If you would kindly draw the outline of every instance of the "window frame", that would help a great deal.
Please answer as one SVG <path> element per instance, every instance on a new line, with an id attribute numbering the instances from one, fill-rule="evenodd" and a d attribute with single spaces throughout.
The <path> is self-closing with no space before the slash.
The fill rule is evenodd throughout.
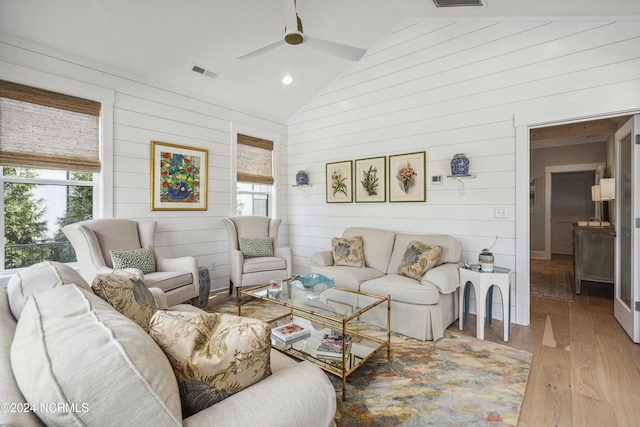
<path id="1" fill-rule="evenodd" d="M 115 99 L 115 91 L 110 89 L 56 75 L 9 63 L 0 61 L 0 78 L 17 83 L 99 102 L 101 106 L 99 121 L 99 147 L 101 167 L 101 172 L 93 174 L 94 202 L 93 210 L 95 218 L 106 218 L 113 217 L 113 115 Z M 0 270 L 0 286 L 6 286 L 11 275 L 20 269 Z M 0 203 L 2 210 L 2 234 L 4 237 L 4 198 L 0 198 Z M 4 252 L 2 262 L 4 266 Z"/>

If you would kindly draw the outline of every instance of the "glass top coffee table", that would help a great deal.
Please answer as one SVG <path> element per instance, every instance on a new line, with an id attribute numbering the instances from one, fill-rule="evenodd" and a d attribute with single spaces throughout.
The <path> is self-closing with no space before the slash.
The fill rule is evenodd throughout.
<path id="1" fill-rule="evenodd" d="M 282 293 L 275 298 L 266 296 L 270 284 L 266 284 L 238 291 L 238 315 L 244 314 L 264 321 L 272 325 L 272 329 L 293 322 L 310 330 L 310 335 L 286 343 L 272 336 L 272 347 L 293 357 L 311 362 L 328 372 L 342 379 L 342 398 L 346 401 L 346 378 L 376 353 L 386 348 L 388 361 L 390 356 L 390 298 L 337 287 L 333 287 L 318 294 L 299 289 L 291 285 L 285 286 Z M 387 322 L 386 330 L 358 319 L 361 314 L 373 309 L 386 310 Z M 326 340 L 325 335 L 338 340 L 343 350 L 330 356 L 318 354 L 318 347 Z"/>

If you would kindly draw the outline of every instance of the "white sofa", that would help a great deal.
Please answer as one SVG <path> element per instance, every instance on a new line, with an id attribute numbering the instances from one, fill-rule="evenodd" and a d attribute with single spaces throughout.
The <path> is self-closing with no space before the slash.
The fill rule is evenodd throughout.
<path id="1" fill-rule="evenodd" d="M 294 361 L 276 351 L 271 351 L 271 375 L 188 418 L 182 419 L 180 398 L 175 374 L 163 351 L 142 328 L 94 294 L 78 274 L 55 265 L 16 280 L 8 289 L 0 288 L 0 392 L 3 407 L 0 413 L 0 426 L 70 425 L 106 426 L 111 425 L 167 426 L 172 425 L 199 426 L 335 426 L 336 393 L 325 373 L 311 363 Z M 166 308 L 166 299 L 161 289 L 150 288 L 159 307 Z M 201 311 L 193 306 L 175 306 L 173 309 Z"/>
<path id="2" fill-rule="evenodd" d="M 446 328 L 458 318 L 458 303 L 457 292 L 459 285 L 459 271 L 461 255 L 461 243 L 450 235 L 420 234 L 399 234 L 392 231 L 360 227 L 350 227 L 343 232 L 342 237 L 348 239 L 358 236 L 362 237 L 365 266 L 361 268 L 334 264 L 332 251 L 317 252 L 312 256 L 310 272 L 324 275 L 334 279 L 335 285 L 372 294 L 391 297 L 391 330 L 398 333 L 422 340 L 436 340 L 442 337 Z M 437 266 L 428 271 L 420 282 L 412 278 L 397 274 L 398 268 L 410 242 L 416 240 L 427 244 L 442 246 L 442 253 Z M 386 306 L 380 306 L 375 309 L 362 315 L 362 319 L 386 328 L 387 320 Z"/>

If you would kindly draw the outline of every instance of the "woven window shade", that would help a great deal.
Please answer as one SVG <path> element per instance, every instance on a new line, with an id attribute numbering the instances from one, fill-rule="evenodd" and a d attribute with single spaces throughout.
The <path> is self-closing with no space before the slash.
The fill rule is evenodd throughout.
<path id="1" fill-rule="evenodd" d="M 10 166 L 55 169 L 89 172 L 100 172 L 99 149 L 99 125 L 100 103 L 5 81 L 0 80 L 0 166 Z"/>
<path id="2" fill-rule="evenodd" d="M 249 136 L 238 134 L 237 141 L 238 145 L 237 156 L 237 181 L 241 182 L 257 184 L 270 185 L 274 183 L 272 164 L 273 142 Z"/>

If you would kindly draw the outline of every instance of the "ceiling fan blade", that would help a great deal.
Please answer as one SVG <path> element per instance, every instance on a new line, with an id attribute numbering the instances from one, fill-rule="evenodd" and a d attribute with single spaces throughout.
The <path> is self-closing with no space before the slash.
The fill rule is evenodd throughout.
<path id="1" fill-rule="evenodd" d="M 297 16 L 295 0 L 279 0 L 278 5 L 280 9 L 280 12 L 285 24 L 285 27 L 289 29 L 298 29 L 298 31 L 302 31 L 298 27 L 298 18 Z"/>
<path id="2" fill-rule="evenodd" d="M 283 39 L 280 39 L 276 41 L 254 50 L 236 57 L 234 59 L 246 59 L 263 54 L 274 49 L 279 46 L 285 43 Z"/>
<path id="3" fill-rule="evenodd" d="M 304 35 L 304 44 L 314 48 L 325 52 L 326 53 L 352 61 L 357 61 L 361 59 L 367 50 L 359 48 L 338 43 L 311 37 Z"/>

